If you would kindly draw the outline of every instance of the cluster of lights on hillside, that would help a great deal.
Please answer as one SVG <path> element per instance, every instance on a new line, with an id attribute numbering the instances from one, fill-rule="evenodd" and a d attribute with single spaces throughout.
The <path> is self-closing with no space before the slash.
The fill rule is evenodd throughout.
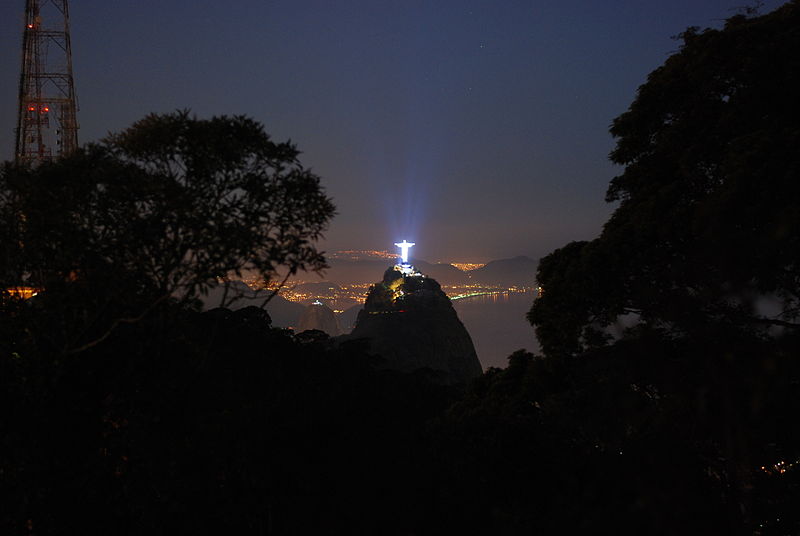
<path id="1" fill-rule="evenodd" d="M 451 265 L 457 268 L 462 271 L 467 272 L 481 268 L 485 266 L 485 263 L 458 263 L 452 262 Z"/>

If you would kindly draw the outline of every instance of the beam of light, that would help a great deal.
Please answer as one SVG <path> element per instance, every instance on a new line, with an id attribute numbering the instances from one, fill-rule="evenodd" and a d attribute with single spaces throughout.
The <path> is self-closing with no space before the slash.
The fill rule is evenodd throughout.
<path id="1" fill-rule="evenodd" d="M 422 237 L 422 229 L 428 229 L 432 215 L 438 215 L 445 205 L 440 202 L 444 194 L 441 190 L 442 154 L 447 144 L 447 136 L 436 137 L 431 126 L 410 111 L 403 116 L 404 122 L 399 130 L 404 133 L 401 143 L 396 144 L 390 151 L 384 150 L 381 158 L 375 161 L 375 175 L 378 179 L 380 187 L 378 194 L 383 209 L 384 227 L 391 242 L 399 242 L 408 237 Z M 417 248 L 414 251 L 415 258 L 425 253 Z"/>

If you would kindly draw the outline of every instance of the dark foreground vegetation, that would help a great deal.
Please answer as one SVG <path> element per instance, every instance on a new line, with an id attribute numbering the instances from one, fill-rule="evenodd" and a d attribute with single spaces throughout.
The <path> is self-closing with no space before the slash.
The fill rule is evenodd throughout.
<path id="1" fill-rule="evenodd" d="M 798 444 L 795 416 L 800 409 L 796 391 L 798 339 L 786 340 L 770 353 L 775 375 L 769 385 L 746 381 L 762 364 L 764 347 L 732 340 L 729 348 L 698 348 L 641 340 L 568 360 L 514 354 L 507 369 L 490 371 L 465 391 L 432 383 L 424 371 L 411 375 L 378 369 L 357 343 L 333 349 L 324 340 L 300 343 L 284 330 L 270 328 L 263 310 L 251 308 L 234 313 L 220 309 L 205 313 L 162 310 L 140 323 L 123 327 L 102 345 L 65 359 L 23 350 L 2 356 L 2 435 L 0 460 L 4 503 L 0 516 L 6 534 L 431 534 L 435 533 L 514 534 L 607 530 L 653 534 L 727 534 L 748 532 L 739 504 L 731 448 L 759 446 L 750 452 L 749 510 L 756 519 L 782 519 L 769 534 L 789 534 L 797 524 L 797 473 L 756 470 L 782 459 Z M 709 381 L 707 352 L 721 352 L 733 361 L 726 375 Z"/>
<path id="2" fill-rule="evenodd" d="M 800 3 L 794 1 L 768 16 L 731 18 L 723 30 L 686 31 L 681 50 L 650 76 L 630 108 L 611 128 L 619 143 L 611 158 L 626 168 L 611 184 L 607 198 L 620 204 L 597 240 L 569 244 L 541 261 L 538 277 L 545 290 L 528 315 L 542 344 L 542 357 L 518 351 L 503 370 L 492 369 L 467 386 L 442 386 L 430 370 L 407 374 L 385 370 L 361 340 L 337 345 L 322 335 L 273 329 L 262 309 L 196 311 L 196 298 L 224 276 L 250 271 L 271 279 L 278 267 L 320 269 L 325 262 L 312 245 L 334 212 L 314 176 L 300 166 L 293 146 L 271 143 L 258 125 L 241 118 L 199 121 L 182 114 L 152 117 L 70 159 L 32 171 L 6 166 L 0 176 L 0 484 L 0 532 L 8 534 L 800 534 L 800 107 Z M 9 290 L 24 283 L 42 292 L 26 302 Z"/>

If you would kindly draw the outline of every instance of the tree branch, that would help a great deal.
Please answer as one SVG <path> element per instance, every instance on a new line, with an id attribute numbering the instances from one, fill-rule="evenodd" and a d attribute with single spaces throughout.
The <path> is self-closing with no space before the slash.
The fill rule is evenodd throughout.
<path id="1" fill-rule="evenodd" d="M 260 307 L 263 310 L 266 306 L 286 283 L 291 275 L 291 271 L 289 271 L 275 290 L 273 290 L 270 294 L 264 301 Z"/>
<path id="2" fill-rule="evenodd" d="M 98 345 L 108 338 L 119 325 L 123 323 L 129 324 L 133 324 L 138 322 L 145 318 L 158 304 L 169 298 L 170 294 L 166 294 L 157 299 L 151 304 L 137 317 L 122 318 L 116 319 L 102 336 L 79 347 L 66 351 L 66 355 L 70 355 L 77 354 Z"/>

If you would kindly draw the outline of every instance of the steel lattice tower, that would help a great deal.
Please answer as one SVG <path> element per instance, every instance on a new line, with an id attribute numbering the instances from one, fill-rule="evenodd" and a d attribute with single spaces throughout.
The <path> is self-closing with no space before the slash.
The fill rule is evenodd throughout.
<path id="1" fill-rule="evenodd" d="M 23 49 L 19 91 L 19 103 L 15 157 L 17 163 L 36 164 L 69 154 L 77 148 L 77 134 L 78 126 L 76 117 L 77 105 L 73 79 L 68 4 L 68 0 L 26 0 L 25 25 L 23 32 Z"/>

